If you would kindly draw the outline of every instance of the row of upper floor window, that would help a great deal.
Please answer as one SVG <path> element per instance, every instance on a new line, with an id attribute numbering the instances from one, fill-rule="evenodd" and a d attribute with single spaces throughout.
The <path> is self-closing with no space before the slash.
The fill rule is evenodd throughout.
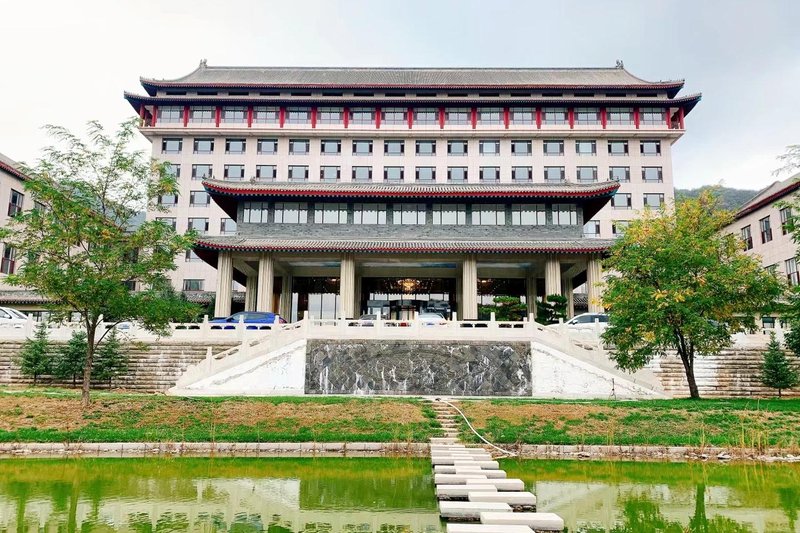
<path id="1" fill-rule="evenodd" d="M 159 106 L 156 112 L 156 124 L 230 124 L 351 125 L 440 125 L 567 125 L 665 125 L 668 118 L 666 108 L 625 106 L 617 107 L 488 107 L 472 108 L 464 107 L 424 108 L 386 107 L 382 108 L 362 107 L 289 107 L 267 106 Z"/>
<path id="2" fill-rule="evenodd" d="M 771 217 L 772 216 L 768 215 L 758 220 L 758 227 L 759 235 L 761 244 L 765 244 L 773 240 L 773 235 Z M 786 207 L 779 210 L 780 225 L 782 234 L 785 235 L 789 234 L 792 222 L 792 212 L 790 207 Z M 754 247 L 753 232 L 750 224 L 740 228 L 740 234 L 746 250 L 750 250 Z"/>
<path id="3" fill-rule="evenodd" d="M 320 139 L 319 144 L 319 154 L 325 156 L 341 155 L 343 146 L 350 145 L 352 156 L 365 156 L 374 155 L 376 146 L 382 145 L 383 154 L 387 156 L 401 156 L 406 154 L 407 141 L 392 139 L 377 141 L 369 139 L 355 139 L 346 143 L 340 139 Z M 470 141 L 458 139 L 438 141 L 434 139 L 419 139 L 408 142 L 410 149 L 412 141 L 415 156 L 435 156 L 445 150 L 448 156 L 467 156 L 470 152 Z M 501 147 L 506 146 L 514 156 L 533 156 L 533 141 L 526 139 L 515 139 L 505 142 L 499 139 L 482 139 L 477 141 L 478 154 L 486 156 L 502 155 Z M 598 155 L 598 141 L 581 139 L 569 143 L 575 155 L 582 156 Z M 561 139 L 546 139 L 541 142 L 543 156 L 565 156 L 566 141 Z M 289 155 L 310 155 L 312 139 L 288 139 L 285 149 Z M 219 145 L 214 138 L 193 138 L 192 143 L 192 154 L 213 154 Z M 257 155 L 279 155 L 279 140 L 274 138 L 260 138 L 255 141 Z M 625 156 L 630 154 L 630 142 L 626 140 L 605 140 L 605 153 L 614 156 Z M 226 138 L 224 142 L 224 154 L 242 155 L 247 152 L 248 140 L 244 138 Z M 161 142 L 161 154 L 181 154 L 183 150 L 184 140 L 179 138 L 164 137 Z M 638 140 L 640 156 L 658 156 L 662 153 L 660 140 Z"/>
<path id="4" fill-rule="evenodd" d="M 222 166 L 222 175 L 215 174 L 213 164 L 192 164 L 191 169 L 191 179 L 196 180 L 219 178 L 232 181 L 241 181 L 247 179 L 254 181 L 271 182 L 279 180 L 278 165 L 255 165 L 255 172 L 248 173 L 246 164 L 226 164 Z M 375 167 L 367 165 L 354 165 L 349 168 L 350 181 L 357 182 L 384 181 L 390 183 L 406 182 L 406 166 L 391 166 Z M 576 166 L 570 178 L 579 183 L 591 183 L 599 181 L 601 176 L 598 166 Z M 285 175 L 279 176 L 283 181 L 298 182 L 309 181 L 311 171 L 309 165 L 287 165 Z M 541 177 L 544 182 L 563 183 L 568 181 L 567 166 L 543 166 Z M 416 166 L 409 169 L 415 182 L 436 182 L 439 178 L 436 166 Z M 499 166 L 479 166 L 477 174 L 480 182 L 500 182 L 502 173 L 509 171 Z M 663 183 L 663 168 L 659 166 L 642 166 L 638 167 L 642 183 Z M 453 183 L 464 183 L 470 180 L 470 169 L 466 166 L 447 166 L 446 171 L 446 181 Z M 337 182 L 342 180 L 342 165 L 321 165 L 319 169 L 319 182 Z M 512 182 L 530 182 L 534 180 L 534 166 L 511 166 L 510 177 Z M 609 166 L 606 179 L 621 182 L 631 182 L 631 166 Z M 182 178 L 182 167 L 178 164 L 170 164 L 169 171 L 175 177 Z"/>

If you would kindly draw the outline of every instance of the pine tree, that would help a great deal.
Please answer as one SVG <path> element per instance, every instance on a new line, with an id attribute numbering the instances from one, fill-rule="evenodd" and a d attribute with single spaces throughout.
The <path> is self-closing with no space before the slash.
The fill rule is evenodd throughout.
<path id="1" fill-rule="evenodd" d="M 50 373 L 52 366 L 52 358 L 51 349 L 48 336 L 48 330 L 45 322 L 39 322 L 36 327 L 33 338 L 26 339 L 19 356 L 18 363 L 22 374 L 33 378 L 33 384 L 36 385 L 39 376 Z"/>
<path id="2" fill-rule="evenodd" d="M 791 388 L 798 384 L 799 378 L 797 370 L 792 367 L 779 343 L 776 339 L 774 333 L 771 333 L 771 337 L 766 351 L 764 355 L 761 378 L 764 385 L 778 390 L 778 397 L 781 397 L 781 393 L 782 389 Z"/>
<path id="3" fill-rule="evenodd" d="M 92 370 L 94 379 L 101 381 L 108 381 L 109 387 L 111 387 L 113 379 L 123 375 L 128 369 L 128 358 L 127 353 L 122 350 L 122 346 L 115 329 L 111 329 L 106 338 L 99 346 L 96 360 Z"/>
<path id="4" fill-rule="evenodd" d="M 537 302 L 537 314 L 536 321 L 542 324 L 554 324 L 559 322 L 559 319 L 566 319 L 568 300 L 565 296 L 557 294 L 547 295 L 543 302 Z"/>
<path id="5" fill-rule="evenodd" d="M 71 379 L 73 386 L 76 386 L 78 377 L 82 375 L 84 365 L 87 346 L 87 336 L 84 331 L 78 330 L 73 333 L 69 341 L 59 351 L 56 358 L 54 371 L 54 375 L 62 380 Z"/>

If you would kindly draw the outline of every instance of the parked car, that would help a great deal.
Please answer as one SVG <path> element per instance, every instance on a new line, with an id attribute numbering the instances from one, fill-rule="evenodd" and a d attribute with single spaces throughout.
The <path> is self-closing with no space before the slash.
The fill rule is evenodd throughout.
<path id="1" fill-rule="evenodd" d="M 429 312 L 425 312 L 418 315 L 418 319 L 421 325 L 426 326 L 430 326 L 443 325 L 447 323 L 447 321 L 442 315 L 438 313 Z"/>
<path id="2" fill-rule="evenodd" d="M 16 309 L 4 307 L 0 307 L 0 327 L 22 328 L 28 322 L 28 317 Z"/>
<path id="3" fill-rule="evenodd" d="M 270 330 L 274 324 L 285 324 L 286 320 L 281 317 L 277 314 L 269 312 L 249 312 L 247 311 L 234 314 L 228 317 L 216 318 L 209 321 L 210 329 L 235 329 L 241 320 L 244 324 L 245 328 L 249 330 Z"/>
<path id="4" fill-rule="evenodd" d="M 603 313 L 584 313 L 574 317 L 565 323 L 570 329 L 587 330 L 592 330 L 596 328 L 604 329 L 608 326 L 609 318 L 607 314 Z"/>

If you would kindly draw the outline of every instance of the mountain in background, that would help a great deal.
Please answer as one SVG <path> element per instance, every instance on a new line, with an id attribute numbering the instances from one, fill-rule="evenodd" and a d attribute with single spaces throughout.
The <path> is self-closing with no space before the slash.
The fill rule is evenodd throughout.
<path id="1" fill-rule="evenodd" d="M 715 186 L 705 186 L 695 189 L 675 189 L 675 195 L 676 199 L 681 198 L 696 198 L 702 192 L 709 189 L 716 189 L 716 193 L 719 195 L 721 207 L 730 210 L 736 210 L 749 200 L 753 198 L 759 191 Z"/>

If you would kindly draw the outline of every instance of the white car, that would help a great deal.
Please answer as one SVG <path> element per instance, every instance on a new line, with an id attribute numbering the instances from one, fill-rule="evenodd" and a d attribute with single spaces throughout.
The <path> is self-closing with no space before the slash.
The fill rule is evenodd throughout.
<path id="1" fill-rule="evenodd" d="M 442 315 L 438 313 L 429 312 L 425 312 L 418 315 L 418 319 L 421 325 L 426 326 L 444 325 L 448 322 Z"/>
<path id="2" fill-rule="evenodd" d="M 28 321 L 28 317 L 19 311 L 11 308 L 4 307 L 0 307 L 0 327 L 23 328 Z"/>
<path id="3" fill-rule="evenodd" d="M 609 318 L 607 314 L 603 313 L 584 313 L 574 317 L 565 323 L 570 329 L 587 330 L 604 330 L 608 325 Z"/>

